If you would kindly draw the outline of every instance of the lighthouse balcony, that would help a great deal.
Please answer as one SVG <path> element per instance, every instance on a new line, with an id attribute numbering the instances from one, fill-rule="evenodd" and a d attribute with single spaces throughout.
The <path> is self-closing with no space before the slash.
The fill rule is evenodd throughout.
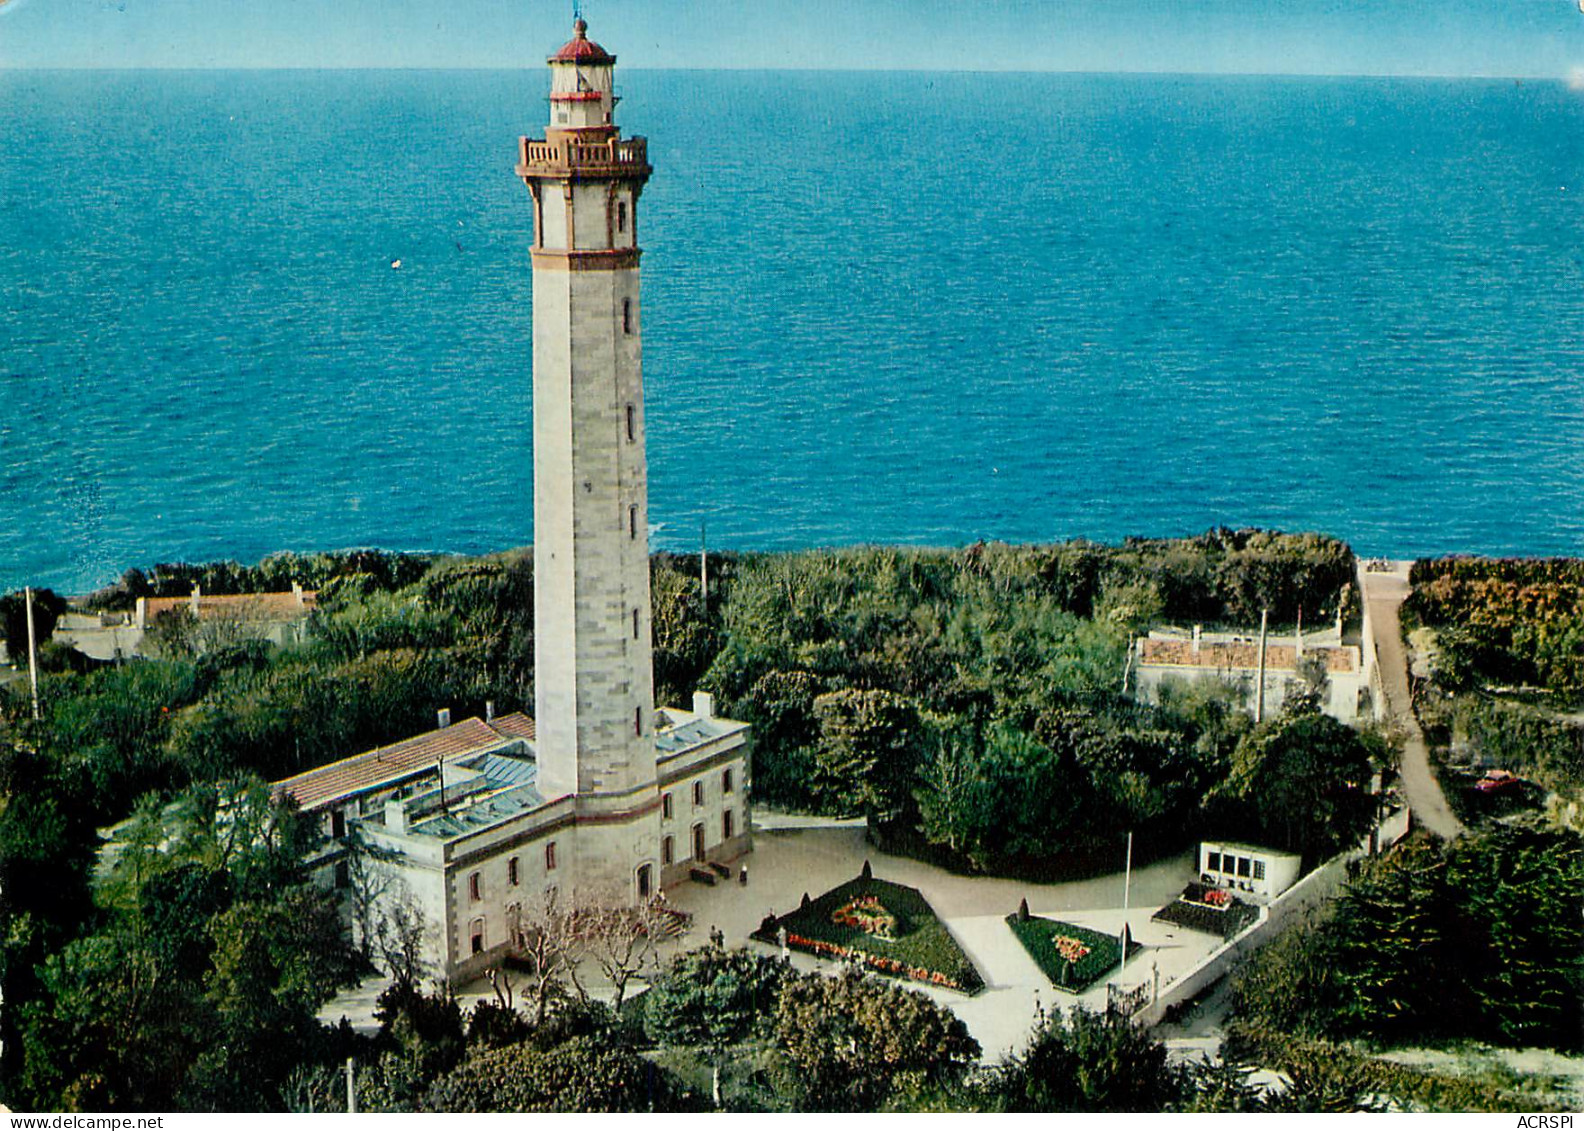
<path id="1" fill-rule="evenodd" d="M 611 138 L 601 142 L 582 142 L 570 140 L 542 140 L 523 137 L 520 141 L 518 175 L 526 177 L 547 177 L 615 175 L 626 176 L 640 175 L 647 177 L 652 170 L 647 161 L 646 139 L 641 137 L 626 139 Z"/>

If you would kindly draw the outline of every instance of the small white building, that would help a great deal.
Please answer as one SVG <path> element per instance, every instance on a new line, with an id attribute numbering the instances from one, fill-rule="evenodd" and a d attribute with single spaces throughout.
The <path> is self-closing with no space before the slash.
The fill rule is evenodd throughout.
<path id="1" fill-rule="evenodd" d="M 1129 687 L 1138 701 L 1160 703 L 1163 689 L 1215 680 L 1234 690 L 1246 712 L 1268 718 L 1280 711 L 1285 702 L 1321 676 L 1321 710 L 1342 722 L 1351 722 L 1370 715 L 1369 676 L 1360 645 L 1345 642 L 1340 628 L 1304 633 L 1269 634 L 1262 647 L 1259 632 L 1205 633 L 1196 625 L 1191 631 L 1178 628 L 1157 629 L 1135 641 L 1131 658 Z"/>
<path id="2" fill-rule="evenodd" d="M 1292 886 L 1301 875 L 1301 859 L 1299 855 L 1239 842 L 1201 842 L 1197 867 L 1203 884 L 1233 891 L 1251 903 L 1267 904 Z"/>

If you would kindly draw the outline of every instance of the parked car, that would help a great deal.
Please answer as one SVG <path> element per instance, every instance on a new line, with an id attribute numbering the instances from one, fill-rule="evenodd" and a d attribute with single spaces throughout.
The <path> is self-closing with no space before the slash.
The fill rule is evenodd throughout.
<path id="1" fill-rule="evenodd" d="M 1509 771 L 1498 769 L 1488 771 L 1475 785 L 1476 790 L 1483 793 L 1498 793 L 1516 791 L 1523 785 L 1523 781 Z"/>

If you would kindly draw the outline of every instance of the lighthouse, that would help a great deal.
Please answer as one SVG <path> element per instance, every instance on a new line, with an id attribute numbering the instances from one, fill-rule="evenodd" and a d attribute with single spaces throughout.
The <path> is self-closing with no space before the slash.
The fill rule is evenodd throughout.
<path id="1" fill-rule="evenodd" d="M 623 139 L 615 125 L 614 57 L 588 37 L 586 21 L 576 19 L 573 38 L 547 59 L 551 74 L 550 121 L 542 139 L 521 138 L 517 171 L 530 191 L 534 211 L 533 272 L 533 351 L 535 650 L 538 788 L 546 800 L 575 794 L 578 824 L 630 830 L 634 852 L 658 843 L 658 800 L 652 670 L 638 223 L 640 195 L 651 172 L 644 138 Z M 603 846 L 625 858 L 623 844 Z"/>
<path id="2" fill-rule="evenodd" d="M 637 227 L 639 196 L 650 174 L 644 138 L 622 139 L 614 124 L 613 56 L 591 40 L 580 17 L 572 39 L 551 56 L 550 122 L 542 138 L 520 138 L 516 168 L 533 201 L 533 399 L 536 718 L 518 712 L 452 721 L 447 710 L 434 731 L 332 762 L 274 784 L 341 846 L 318 860 L 319 882 L 332 887 L 348 844 L 366 843 L 388 860 L 394 878 L 377 900 L 417 906 L 440 928 L 425 940 L 425 958 L 455 983 L 465 982 L 516 953 L 552 910 L 657 903 L 661 889 L 685 883 L 715 884 L 752 848 L 750 727 L 717 714 L 712 694 L 695 690 L 691 706 L 654 706 Z"/>

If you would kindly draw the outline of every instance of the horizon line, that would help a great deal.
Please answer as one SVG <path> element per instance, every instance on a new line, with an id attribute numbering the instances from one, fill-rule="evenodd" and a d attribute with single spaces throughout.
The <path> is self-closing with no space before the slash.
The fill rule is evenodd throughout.
<path id="1" fill-rule="evenodd" d="M 1509 74 L 1364 71 L 1243 71 L 1120 69 L 926 68 L 903 67 L 860 68 L 820 67 L 659 67 L 627 66 L 623 73 L 712 73 L 999 75 L 1034 75 L 1223 78 L 1385 79 L 1451 81 L 1518 81 L 1549 82 L 1567 85 L 1575 81 L 1575 74 L 1526 73 Z M 0 73 L 70 72 L 74 73 L 191 72 L 213 73 L 228 72 L 478 72 L 521 73 L 538 72 L 543 65 L 435 65 L 389 66 L 353 64 L 318 66 L 292 66 L 271 64 L 102 66 L 98 65 L 0 65 Z"/>

